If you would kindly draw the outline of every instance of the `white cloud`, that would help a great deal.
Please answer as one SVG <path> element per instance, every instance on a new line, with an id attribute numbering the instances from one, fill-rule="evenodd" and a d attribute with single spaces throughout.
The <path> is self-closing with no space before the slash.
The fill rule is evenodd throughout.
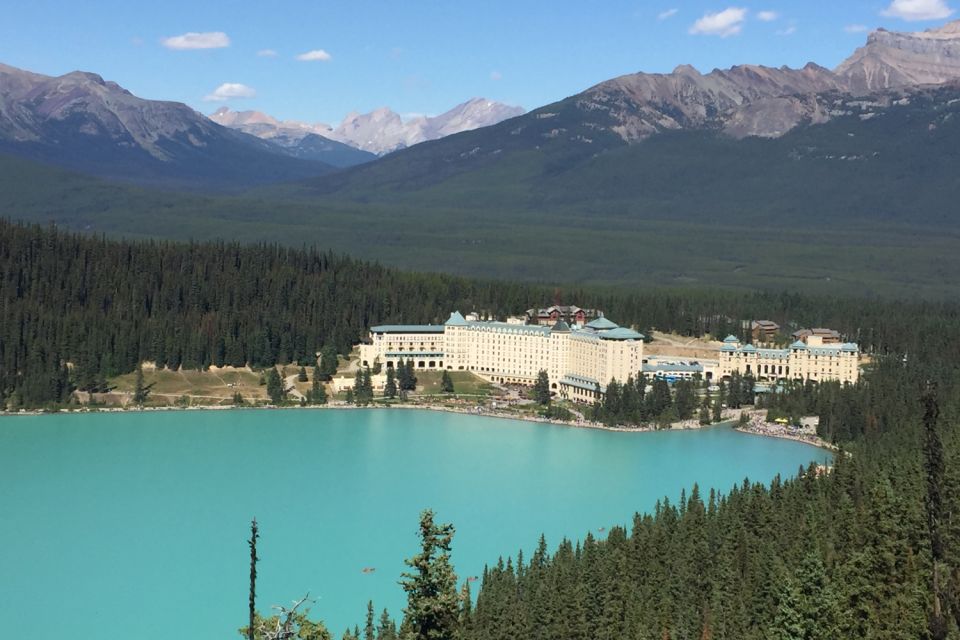
<path id="1" fill-rule="evenodd" d="M 868 27 L 866 25 L 858 24 L 852 24 L 844 27 L 844 31 L 848 33 L 860 33 L 868 31 Z"/>
<path id="2" fill-rule="evenodd" d="M 206 32 L 202 33 L 194 32 L 189 32 L 184 34 L 167 38 L 162 41 L 162 45 L 170 49 L 181 50 L 202 49 L 223 48 L 230 46 L 230 39 L 224 32 Z"/>
<path id="3" fill-rule="evenodd" d="M 263 49 L 258 51 L 256 55 L 260 57 L 276 57 L 278 54 L 278 52 L 272 49 Z"/>
<path id="4" fill-rule="evenodd" d="M 315 50 L 312 50 L 296 56 L 296 59 L 302 61 L 328 61 L 332 59 L 332 57 L 329 53 L 322 49 Z"/>
<path id="5" fill-rule="evenodd" d="M 892 0 L 890 6 L 880 13 L 885 16 L 898 18 L 909 21 L 939 20 L 950 16 L 955 12 L 947 5 L 946 0 Z"/>
<path id="6" fill-rule="evenodd" d="M 234 99 L 239 99 L 252 98 L 256 96 L 256 92 L 253 88 L 243 84 L 237 83 L 224 83 L 219 86 L 211 93 L 203 98 L 204 101 L 224 101 Z"/>
<path id="7" fill-rule="evenodd" d="M 795 26 L 791 25 L 783 29 L 778 30 L 774 33 L 779 36 L 789 36 L 794 34 L 797 30 Z"/>
<path id="8" fill-rule="evenodd" d="M 756 14 L 757 19 L 766 22 L 771 22 L 777 20 L 779 17 L 779 13 L 775 11 L 761 11 Z"/>
<path id="9" fill-rule="evenodd" d="M 696 35 L 716 35 L 724 38 L 739 34 L 747 15 L 747 9 L 731 7 L 717 13 L 708 13 L 694 23 L 689 29 L 689 33 Z"/>
<path id="10" fill-rule="evenodd" d="M 667 10 L 662 11 L 657 15 L 657 19 L 661 21 L 668 19 L 676 15 L 680 11 L 676 8 L 672 8 Z"/>
<path id="11" fill-rule="evenodd" d="M 490 79 L 494 81 L 497 81 L 502 79 L 502 73 L 496 70 L 490 72 Z"/>

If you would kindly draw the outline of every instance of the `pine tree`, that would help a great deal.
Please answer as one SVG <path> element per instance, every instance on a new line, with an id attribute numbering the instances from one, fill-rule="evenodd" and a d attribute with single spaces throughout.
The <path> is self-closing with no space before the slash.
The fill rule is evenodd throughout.
<path id="1" fill-rule="evenodd" d="M 277 405 L 281 403 L 286 394 L 283 383 L 276 367 L 270 367 L 266 375 L 267 387 L 267 392 L 272 404 Z"/>
<path id="2" fill-rule="evenodd" d="M 705 394 L 702 401 L 699 413 L 699 424 L 705 426 L 711 424 L 711 408 L 709 396 Z"/>
<path id="3" fill-rule="evenodd" d="M 377 640 L 397 640 L 397 633 L 395 624 L 389 615 L 388 611 L 385 607 L 380 616 L 377 628 Z"/>
<path id="4" fill-rule="evenodd" d="M 533 397 L 534 401 L 543 406 L 549 405 L 551 399 L 550 384 L 548 374 L 546 370 L 539 370 L 533 391 Z"/>
<path id="5" fill-rule="evenodd" d="M 687 380 L 679 380 L 676 384 L 676 397 L 674 403 L 678 417 L 682 420 L 690 419 L 693 415 L 696 405 L 696 399 L 693 384 Z"/>
<path id="6" fill-rule="evenodd" d="M 366 377 L 368 373 L 366 369 L 358 369 L 354 382 L 352 393 L 353 402 L 358 406 L 363 406 L 367 404 L 366 391 Z"/>
<path id="7" fill-rule="evenodd" d="M 299 382 L 308 382 L 308 377 L 306 369 L 303 365 L 299 368 L 298 378 L 297 378 Z"/>
<path id="8" fill-rule="evenodd" d="M 248 607 L 249 611 L 248 640 L 254 640 L 256 627 L 256 583 L 257 575 L 256 564 L 259 559 L 257 555 L 256 546 L 259 536 L 256 518 L 254 517 L 251 522 L 251 536 L 248 542 L 250 553 L 249 595 Z"/>
<path id="9" fill-rule="evenodd" d="M 337 371 L 339 365 L 336 350 L 332 345 L 327 345 L 321 351 L 320 363 L 318 367 L 320 371 L 321 380 L 326 382 L 330 381 Z"/>
<path id="10" fill-rule="evenodd" d="M 924 504 L 933 565 L 932 569 L 931 584 L 932 605 L 929 620 L 929 629 L 932 640 L 944 640 L 949 632 L 944 608 L 950 608 L 949 599 L 944 598 L 941 574 L 944 574 L 944 547 L 942 529 L 944 507 L 943 506 L 944 466 L 943 446 L 937 428 L 939 416 L 939 407 L 934 391 L 930 388 L 924 393 L 923 442 L 924 468 L 926 479 L 926 492 Z"/>
<path id="11" fill-rule="evenodd" d="M 428 509 L 422 512 L 420 522 L 421 552 L 405 561 L 412 571 L 403 573 L 401 583 L 407 595 L 408 603 L 405 609 L 405 625 L 409 624 L 412 640 L 455 640 L 458 628 L 460 601 L 456 588 L 456 576 L 450 563 L 450 553 L 454 527 L 449 524 L 434 524 L 434 512 Z"/>
<path id="12" fill-rule="evenodd" d="M 328 399 L 326 388 L 319 378 L 319 377 L 315 375 L 312 382 L 312 387 L 309 393 L 309 400 L 311 404 L 322 405 L 327 403 Z"/>
<path id="13" fill-rule="evenodd" d="M 395 371 L 394 367 L 387 367 L 386 380 L 383 394 L 385 398 L 392 399 L 396 397 L 398 391 Z"/>
<path id="14" fill-rule="evenodd" d="M 444 370 L 442 375 L 441 382 L 441 391 L 444 393 L 454 393 L 454 385 L 451 377 L 448 371 Z"/>
<path id="15" fill-rule="evenodd" d="M 363 636 L 363 640 L 376 640 L 375 617 L 374 608 L 372 600 L 368 600 L 367 611 Z"/>
<path id="16" fill-rule="evenodd" d="M 404 374 L 403 381 L 400 388 L 407 391 L 416 391 L 417 379 L 415 372 L 413 359 L 406 360 L 404 367 Z"/>
<path id="17" fill-rule="evenodd" d="M 149 392 L 149 387 L 145 385 L 142 365 L 138 365 L 136 371 L 135 386 L 132 398 L 133 403 L 138 406 L 143 406 L 148 398 Z"/>

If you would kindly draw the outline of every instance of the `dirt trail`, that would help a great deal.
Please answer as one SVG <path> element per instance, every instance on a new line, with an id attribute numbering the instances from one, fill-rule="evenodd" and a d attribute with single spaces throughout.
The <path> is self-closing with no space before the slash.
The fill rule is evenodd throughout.
<path id="1" fill-rule="evenodd" d="M 296 384 L 299 373 L 287 376 L 286 376 L 284 380 L 288 395 L 297 400 L 305 399 L 305 396 L 296 388 Z"/>

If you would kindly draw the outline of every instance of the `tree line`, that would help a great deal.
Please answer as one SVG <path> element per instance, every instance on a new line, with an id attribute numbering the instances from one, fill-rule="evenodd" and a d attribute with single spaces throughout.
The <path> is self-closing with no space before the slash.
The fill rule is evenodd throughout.
<path id="1" fill-rule="evenodd" d="M 475 310 L 498 319 L 551 303 L 557 295 L 556 287 L 478 280 L 438 274 L 409 273 L 315 249 L 260 245 L 109 240 L 0 221 L 0 403 L 15 408 L 66 404 L 74 390 L 103 391 L 110 377 L 134 371 L 141 362 L 150 361 L 167 368 L 202 369 L 211 365 L 267 367 L 280 364 L 314 365 L 318 351 L 326 354 L 326 370 L 376 323 L 442 323 L 452 309 Z M 564 301 L 602 310 L 622 325 L 694 335 L 738 333 L 744 320 L 769 317 L 785 326 L 832 326 L 869 352 L 917 355 L 924 348 L 924 337 L 960 320 L 956 303 L 871 301 L 781 293 L 658 289 L 624 290 L 570 287 L 559 290 Z"/>

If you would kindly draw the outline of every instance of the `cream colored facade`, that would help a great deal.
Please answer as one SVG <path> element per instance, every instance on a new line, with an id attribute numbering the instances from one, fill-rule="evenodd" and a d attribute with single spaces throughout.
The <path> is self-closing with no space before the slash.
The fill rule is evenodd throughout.
<path id="1" fill-rule="evenodd" d="M 726 377 L 738 371 L 742 375 L 752 375 L 757 381 L 804 380 L 820 381 L 837 380 L 843 383 L 855 383 L 859 377 L 859 359 L 860 353 L 858 345 L 851 343 L 824 345 L 818 336 L 810 336 L 806 343 L 798 341 L 784 349 L 772 349 L 758 348 L 750 344 L 742 345 L 736 337 L 730 336 L 724 340 L 720 353 L 719 373 L 721 377 Z"/>
<path id="2" fill-rule="evenodd" d="M 560 396 L 582 401 L 592 400 L 601 394 L 610 380 L 624 381 L 641 370 L 643 358 L 643 336 L 633 330 L 621 327 L 602 317 L 583 325 L 569 326 L 562 321 L 550 326 L 468 320 L 455 311 L 444 325 L 384 325 L 371 328 L 369 343 L 360 346 L 361 365 L 373 367 L 376 361 L 385 367 L 396 367 L 400 361 L 412 360 L 416 369 L 440 369 L 469 371 L 494 383 L 533 385 L 540 371 L 546 369 L 553 389 Z"/>

